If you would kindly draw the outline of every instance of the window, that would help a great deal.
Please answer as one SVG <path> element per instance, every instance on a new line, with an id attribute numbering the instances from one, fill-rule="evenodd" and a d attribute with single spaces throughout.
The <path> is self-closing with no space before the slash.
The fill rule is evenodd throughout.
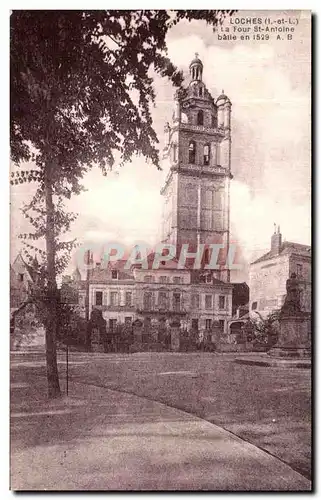
<path id="1" fill-rule="evenodd" d="M 152 281 L 152 276 L 148 275 L 145 275 L 144 278 L 144 282 L 149 283 L 153 282 Z"/>
<path id="2" fill-rule="evenodd" d="M 296 268 L 297 272 L 296 273 L 298 278 L 302 277 L 302 271 L 303 267 L 302 264 L 297 264 Z"/>
<path id="3" fill-rule="evenodd" d="M 198 331 L 198 319 L 192 319 L 192 330 Z"/>
<path id="4" fill-rule="evenodd" d="M 174 293 L 173 296 L 173 301 L 174 311 L 178 311 L 180 310 L 181 302 L 181 294 L 179 293 Z"/>
<path id="5" fill-rule="evenodd" d="M 173 161 L 176 162 L 178 158 L 177 157 L 178 147 L 176 143 L 175 142 L 172 146 Z"/>
<path id="6" fill-rule="evenodd" d="M 141 251 L 139 250 L 139 246 L 136 245 L 134 249 L 135 249 L 136 254 L 136 258 L 137 260 L 141 260 Z"/>
<path id="7" fill-rule="evenodd" d="M 218 271 L 214 271 L 213 273 L 213 277 L 216 279 L 221 280 L 221 272 L 219 269 Z"/>
<path id="8" fill-rule="evenodd" d="M 195 164 L 196 154 L 196 145 L 194 141 L 190 141 L 189 146 L 189 163 Z"/>
<path id="9" fill-rule="evenodd" d="M 256 310 L 257 308 L 257 301 L 253 301 L 255 302 L 252 302 L 252 310 Z"/>
<path id="10" fill-rule="evenodd" d="M 24 278 L 24 274 L 23 273 L 19 273 L 18 276 L 18 280 L 22 282 L 23 282 Z"/>
<path id="11" fill-rule="evenodd" d="M 158 297 L 158 304 L 160 309 L 166 309 L 168 305 L 168 294 L 165 292 L 160 291 Z"/>
<path id="12" fill-rule="evenodd" d="M 162 329 L 166 328 L 166 318 L 165 318 L 161 317 L 163 318 L 159 318 L 158 323 L 160 328 Z"/>
<path id="13" fill-rule="evenodd" d="M 99 291 L 98 290 L 95 294 L 95 302 L 96 306 L 101 306 L 103 301 L 103 292 Z"/>
<path id="14" fill-rule="evenodd" d="M 205 145 L 204 148 L 204 155 L 203 159 L 204 161 L 204 165 L 209 165 L 210 163 L 210 147 L 209 145 Z"/>
<path id="15" fill-rule="evenodd" d="M 212 307 L 212 295 L 205 295 L 205 308 L 207 309 L 211 309 Z"/>
<path id="16" fill-rule="evenodd" d="M 198 110 L 197 117 L 197 125 L 203 125 L 204 123 L 204 114 L 202 110 L 200 110 L 199 112 Z"/>
<path id="17" fill-rule="evenodd" d="M 144 309 L 147 310 L 151 310 L 152 306 L 152 293 L 150 292 L 145 292 L 144 295 Z"/>
<path id="18" fill-rule="evenodd" d="M 205 328 L 206 330 L 210 330 L 212 325 L 212 320 L 210 319 L 206 319 L 205 322 Z"/>
<path id="19" fill-rule="evenodd" d="M 176 284 L 181 284 L 181 278 L 179 277 L 174 277 L 173 279 L 173 283 Z"/>
<path id="20" fill-rule="evenodd" d="M 206 248 L 204 254 L 204 264 L 209 264 L 210 260 L 210 252 L 208 248 Z"/>
<path id="21" fill-rule="evenodd" d="M 199 96 L 202 97 L 203 95 L 203 89 L 201 86 L 199 89 Z"/>
<path id="22" fill-rule="evenodd" d="M 168 283 L 168 277 L 166 276 L 160 276 L 160 283 L 161 283 L 163 284 Z"/>
<path id="23" fill-rule="evenodd" d="M 125 295 L 125 305 L 127 306 L 131 306 L 132 304 L 132 293 L 130 292 L 126 292 Z"/>
<path id="24" fill-rule="evenodd" d="M 199 309 L 200 305 L 200 298 L 198 294 L 193 294 L 192 297 L 192 307 L 198 309 Z"/>
<path id="25" fill-rule="evenodd" d="M 110 305 L 113 306 L 117 306 L 118 304 L 118 292 L 111 292 L 110 295 Z"/>
<path id="26" fill-rule="evenodd" d="M 226 305 L 225 296 L 221 296 L 220 294 L 219 299 L 219 309 L 225 309 Z"/>
<path id="27" fill-rule="evenodd" d="M 126 326 L 130 326 L 132 322 L 132 317 L 125 317 L 125 324 Z"/>
<path id="28" fill-rule="evenodd" d="M 225 323 L 225 321 L 223 320 L 219 320 L 220 330 L 223 331 L 224 331 Z"/>
<path id="29" fill-rule="evenodd" d="M 144 317 L 144 328 L 150 328 L 151 326 L 151 319 L 150 317 L 146 317 L 145 319 Z"/>
<path id="30" fill-rule="evenodd" d="M 116 270 L 112 270 L 112 278 L 113 280 L 117 280 L 118 278 L 118 271 Z"/>
<path id="31" fill-rule="evenodd" d="M 217 120 L 215 116 L 213 114 L 212 116 L 212 121 L 211 119 L 212 123 L 212 128 L 216 128 L 217 126 Z"/>
<path id="32" fill-rule="evenodd" d="M 303 290 L 299 290 L 299 302 L 301 309 L 303 305 L 303 301 L 304 297 L 303 294 Z"/>
<path id="33" fill-rule="evenodd" d="M 109 327 L 110 331 L 114 331 L 116 327 L 117 323 L 117 320 L 115 319 L 109 319 Z"/>

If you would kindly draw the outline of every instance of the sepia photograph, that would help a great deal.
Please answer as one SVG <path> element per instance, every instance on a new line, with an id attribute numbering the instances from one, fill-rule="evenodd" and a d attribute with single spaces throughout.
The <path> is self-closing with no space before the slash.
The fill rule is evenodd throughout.
<path id="1" fill-rule="evenodd" d="M 312 279 L 311 223 L 312 153 L 312 14 L 310 10 L 8 10 L 10 43 L 10 491 L 138 492 L 313 492 L 312 415 L 311 391 Z"/>

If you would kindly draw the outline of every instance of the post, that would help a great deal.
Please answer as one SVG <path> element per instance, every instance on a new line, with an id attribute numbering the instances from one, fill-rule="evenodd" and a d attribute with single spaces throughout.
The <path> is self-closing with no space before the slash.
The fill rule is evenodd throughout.
<path id="1" fill-rule="evenodd" d="M 68 397 L 69 389 L 69 355 L 68 342 L 66 342 L 66 393 Z"/>
<path id="2" fill-rule="evenodd" d="M 91 343 L 90 342 L 90 334 L 91 334 L 90 330 L 89 321 L 90 317 L 89 304 L 90 280 L 90 272 L 91 258 L 91 254 L 90 250 L 87 250 L 85 260 L 87 266 L 86 277 L 86 285 L 85 304 L 85 308 L 86 330 L 86 342 L 87 348 L 91 349 L 90 348 Z"/>

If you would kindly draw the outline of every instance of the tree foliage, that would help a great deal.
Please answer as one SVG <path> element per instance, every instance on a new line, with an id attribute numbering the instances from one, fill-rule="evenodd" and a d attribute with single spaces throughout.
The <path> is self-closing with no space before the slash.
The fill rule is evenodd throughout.
<path id="1" fill-rule="evenodd" d="M 151 108 L 155 102 L 155 91 L 150 73 L 151 67 L 178 87 L 182 82 L 183 76 L 167 56 L 166 37 L 168 30 L 182 19 L 194 19 L 203 20 L 214 27 L 234 11 L 185 10 L 168 12 L 163 10 L 127 11 L 20 11 L 11 13 L 10 103 L 11 121 L 11 156 L 14 163 L 19 166 L 24 161 L 32 162 L 33 168 L 12 172 L 12 183 L 37 182 L 39 187 L 34 199 L 24 213 L 33 212 L 29 219 L 35 229 L 34 233 L 22 237 L 35 240 L 45 235 L 45 216 L 44 195 L 45 173 L 49 176 L 55 207 L 53 219 L 56 239 L 62 233 L 67 232 L 76 215 L 64 213 L 63 200 L 81 192 L 82 188 L 80 181 L 87 169 L 96 164 L 101 168 L 104 174 L 113 167 L 116 159 L 119 163 L 127 162 L 135 155 L 141 155 L 159 167 L 158 140 L 152 124 Z M 71 250 L 71 243 L 61 242 L 58 251 Z"/>
<path id="2" fill-rule="evenodd" d="M 249 330 L 250 328 L 255 341 L 261 344 L 265 344 L 269 346 L 273 345 L 277 342 L 279 329 L 279 319 L 280 311 L 274 311 L 268 314 L 265 319 L 260 313 L 255 311 L 257 315 L 257 318 L 252 318 L 250 321 Z"/>

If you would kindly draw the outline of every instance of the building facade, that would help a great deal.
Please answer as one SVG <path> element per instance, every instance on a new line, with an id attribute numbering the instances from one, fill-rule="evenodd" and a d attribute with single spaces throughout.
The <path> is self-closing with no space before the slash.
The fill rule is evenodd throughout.
<path id="1" fill-rule="evenodd" d="M 284 302 L 286 294 L 286 282 L 293 272 L 295 273 L 300 285 L 300 300 L 302 312 L 311 312 L 311 248 L 310 246 L 289 242 L 282 242 L 282 236 L 279 227 L 271 237 L 271 250 L 255 261 L 250 266 L 250 275 L 249 279 L 250 293 L 250 313 L 251 317 L 257 316 L 256 312 L 265 317 L 270 313 L 280 309 Z"/>
<path id="2" fill-rule="evenodd" d="M 208 331 L 219 329 L 222 335 L 227 334 L 227 323 L 232 313 L 232 285 L 218 280 L 210 282 L 201 282 L 194 280 L 192 272 L 188 269 L 177 269 L 177 261 L 167 261 L 162 264 L 159 269 L 153 269 L 153 254 L 148 255 L 148 269 L 143 269 L 137 264 L 132 266 L 130 270 L 124 270 L 127 261 L 110 262 L 107 268 L 102 269 L 100 264 L 90 271 L 89 282 L 89 317 L 94 309 L 100 310 L 107 323 L 107 328 L 113 329 L 120 324 L 131 324 L 138 319 L 146 325 L 163 326 L 169 327 L 172 322 L 179 322 L 180 326 L 189 330 Z M 86 289 L 85 282 L 78 283 L 79 297 L 79 304 L 84 318 L 86 314 Z"/>

